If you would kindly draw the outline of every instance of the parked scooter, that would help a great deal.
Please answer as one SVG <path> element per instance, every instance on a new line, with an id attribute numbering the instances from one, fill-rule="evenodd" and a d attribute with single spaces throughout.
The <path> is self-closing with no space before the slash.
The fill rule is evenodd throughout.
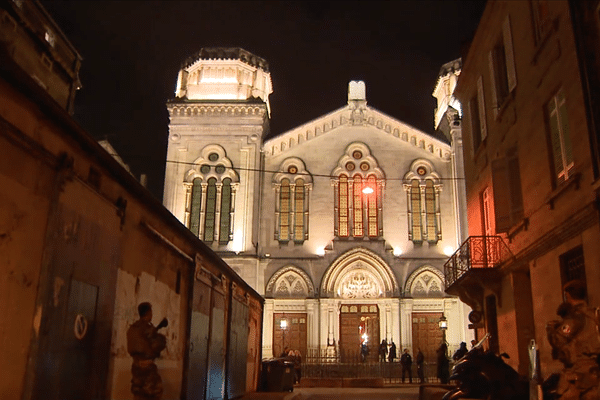
<path id="1" fill-rule="evenodd" d="M 491 337 L 487 333 L 468 353 L 458 360 L 453 368 L 450 380 L 458 381 L 458 386 L 444 395 L 443 400 L 454 400 L 466 398 L 471 398 L 493 400 L 527 400 L 529 396 L 529 389 L 527 380 L 523 378 L 511 367 L 504 362 L 503 358 L 510 358 L 505 352 L 498 356 L 491 351 L 483 351 L 482 344 Z"/>

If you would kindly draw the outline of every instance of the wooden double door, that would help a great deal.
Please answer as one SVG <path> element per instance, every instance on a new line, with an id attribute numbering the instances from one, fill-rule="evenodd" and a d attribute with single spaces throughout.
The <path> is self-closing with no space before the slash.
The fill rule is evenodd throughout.
<path id="1" fill-rule="evenodd" d="M 278 358 L 282 353 L 285 347 L 294 350 L 299 350 L 302 357 L 305 357 L 307 353 L 307 313 L 273 313 L 273 355 Z M 281 325 L 281 319 L 286 319 L 286 328 L 282 330 Z"/>
<path id="2" fill-rule="evenodd" d="M 426 362 L 436 363 L 436 351 L 442 343 L 443 336 L 439 326 L 439 321 L 442 316 L 442 313 L 412 313 L 412 329 L 413 347 L 412 352 L 413 360 L 415 360 L 419 349 L 423 352 Z"/>
<path id="3" fill-rule="evenodd" d="M 342 304 L 340 310 L 340 338 L 339 342 L 340 356 L 342 362 L 357 362 L 361 360 L 360 355 L 360 350 L 362 345 L 365 341 L 369 350 L 367 361 L 378 361 L 378 349 L 380 341 L 379 326 L 379 310 L 377 305 L 371 304 Z"/>

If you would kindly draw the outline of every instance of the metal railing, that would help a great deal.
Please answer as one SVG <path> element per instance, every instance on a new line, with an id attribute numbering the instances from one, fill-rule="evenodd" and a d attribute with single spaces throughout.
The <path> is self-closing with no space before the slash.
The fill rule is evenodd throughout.
<path id="1" fill-rule="evenodd" d="M 376 357 L 370 356 L 363 362 L 359 351 L 346 352 L 337 355 L 327 354 L 323 351 L 319 351 L 314 353 L 310 352 L 308 356 L 303 359 L 301 364 L 302 378 L 326 378 L 330 379 L 345 378 L 383 378 L 384 383 L 402 383 L 402 367 L 398 359 L 390 363 L 389 361 L 383 362 L 377 361 Z M 437 364 L 426 362 L 423 365 L 423 372 L 425 383 L 438 383 L 437 372 Z M 413 362 L 411 370 L 413 383 L 419 383 L 417 366 L 413 358 Z M 405 383 L 409 382 L 408 373 L 405 378 Z"/>
<path id="2" fill-rule="evenodd" d="M 447 261 L 444 266 L 446 290 L 471 269 L 476 268 L 496 268 L 505 261 L 513 256 L 508 247 L 500 236 L 469 236 L 459 248 Z"/>

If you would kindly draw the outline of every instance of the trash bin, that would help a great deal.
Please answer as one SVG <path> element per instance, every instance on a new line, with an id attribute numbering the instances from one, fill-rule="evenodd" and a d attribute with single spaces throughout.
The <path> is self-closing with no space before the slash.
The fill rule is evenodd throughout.
<path id="1" fill-rule="evenodd" d="M 276 359 L 263 360 L 262 365 L 262 385 L 263 391 L 270 392 L 280 392 L 293 391 L 294 373 L 294 364 L 288 360 L 280 358 Z"/>

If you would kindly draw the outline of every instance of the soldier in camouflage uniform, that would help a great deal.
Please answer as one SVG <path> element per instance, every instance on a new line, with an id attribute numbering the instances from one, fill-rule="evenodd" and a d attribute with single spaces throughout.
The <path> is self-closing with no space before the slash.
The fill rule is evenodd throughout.
<path id="1" fill-rule="evenodd" d="M 560 375 L 556 392 L 560 400 L 595 400 L 599 399 L 598 388 L 600 381 L 600 371 L 598 361 L 600 353 L 600 341 L 598 331 L 598 312 L 596 308 L 589 307 L 585 299 L 586 295 L 585 283 L 579 281 L 571 281 L 565 285 L 564 290 L 565 302 L 560 305 L 557 311 L 562 320 L 548 322 L 546 327 L 548 339 L 553 349 L 552 356 L 563 363 L 564 368 Z"/>
<path id="2" fill-rule="evenodd" d="M 166 337 L 158 332 L 159 329 L 168 325 L 166 318 L 155 328 L 151 322 L 152 318 L 152 307 L 150 303 L 145 302 L 138 305 L 138 311 L 140 319 L 130 326 L 127 332 L 127 347 L 129 354 L 133 357 L 131 389 L 135 400 L 160 400 L 163 390 L 162 381 L 157 369 L 154 359 L 158 357 L 160 353 L 166 346 Z"/>

